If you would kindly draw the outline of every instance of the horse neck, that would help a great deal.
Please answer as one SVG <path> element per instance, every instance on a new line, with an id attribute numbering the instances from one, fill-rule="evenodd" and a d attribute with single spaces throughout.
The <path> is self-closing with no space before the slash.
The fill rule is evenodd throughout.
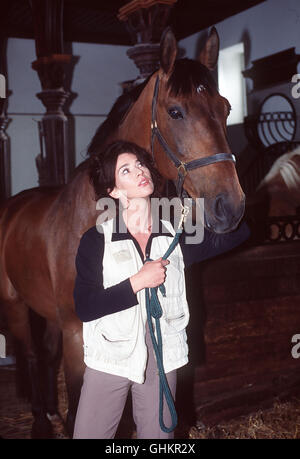
<path id="1" fill-rule="evenodd" d="M 89 181 L 87 166 L 87 161 L 79 166 L 77 171 L 73 178 L 62 190 L 57 201 L 56 212 L 63 212 L 64 218 L 69 220 L 71 225 L 76 228 L 76 232 L 80 234 L 86 229 L 96 224 L 96 220 L 99 213 L 96 209 L 96 203 L 94 199 L 94 194 L 92 186 Z M 151 107 L 154 88 L 155 74 L 154 74 L 129 112 L 124 121 L 114 133 L 108 138 L 107 143 L 117 139 L 121 139 L 131 141 L 150 151 L 151 117 Z"/>
<path id="2" fill-rule="evenodd" d="M 86 161 L 78 167 L 78 170 L 69 183 L 64 186 L 57 201 L 57 207 L 56 211 L 60 213 L 62 212 L 65 220 L 69 221 L 69 223 L 76 231 L 76 233 L 80 234 L 92 226 L 96 225 L 96 219 L 99 213 L 96 210 L 96 201 L 95 203 L 93 188 L 89 181 L 88 171 Z"/>
<path id="3" fill-rule="evenodd" d="M 135 103 L 132 107 L 125 119 L 116 132 L 114 137 L 134 142 L 149 151 L 150 151 L 151 125 L 151 109 L 156 73 L 150 79 L 148 83 Z"/>

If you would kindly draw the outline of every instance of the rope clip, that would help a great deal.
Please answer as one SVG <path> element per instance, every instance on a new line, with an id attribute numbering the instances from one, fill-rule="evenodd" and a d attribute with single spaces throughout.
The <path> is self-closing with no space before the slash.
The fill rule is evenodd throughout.
<path id="1" fill-rule="evenodd" d="M 183 224 L 184 222 L 185 224 L 186 219 L 190 209 L 189 210 L 189 206 L 181 204 L 181 217 L 179 223 L 178 228 L 182 228 Z"/>

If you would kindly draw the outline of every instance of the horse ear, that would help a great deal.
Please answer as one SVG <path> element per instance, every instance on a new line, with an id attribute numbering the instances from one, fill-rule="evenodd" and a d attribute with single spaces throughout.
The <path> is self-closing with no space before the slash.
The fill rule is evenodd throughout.
<path id="1" fill-rule="evenodd" d="M 165 29 L 165 30 L 162 36 L 160 44 L 160 65 L 163 70 L 165 74 L 170 74 L 174 66 L 177 54 L 177 42 L 175 37 L 170 27 Z"/>
<path id="2" fill-rule="evenodd" d="M 219 42 L 220 44 L 218 32 L 215 27 L 212 27 L 212 28 L 204 46 L 204 47 L 200 52 L 198 59 L 198 60 L 210 70 L 212 70 L 216 67 L 218 59 L 219 51 Z"/>

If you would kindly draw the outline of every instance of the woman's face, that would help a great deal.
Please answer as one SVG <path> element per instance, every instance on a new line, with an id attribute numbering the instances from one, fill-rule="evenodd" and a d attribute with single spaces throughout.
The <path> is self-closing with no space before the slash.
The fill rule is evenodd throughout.
<path id="1" fill-rule="evenodd" d="M 134 154 L 130 153 L 123 153 L 118 156 L 115 173 L 115 189 L 110 193 L 112 197 L 119 199 L 125 196 L 128 200 L 138 198 L 144 198 L 148 197 L 153 193 L 154 187 L 149 169 L 140 162 Z"/>

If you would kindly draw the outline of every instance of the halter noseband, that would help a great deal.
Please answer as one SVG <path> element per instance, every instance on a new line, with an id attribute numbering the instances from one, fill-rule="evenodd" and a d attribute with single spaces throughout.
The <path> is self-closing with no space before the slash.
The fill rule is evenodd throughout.
<path id="1" fill-rule="evenodd" d="M 170 159 L 171 159 L 177 169 L 178 173 L 178 178 L 176 184 L 176 191 L 178 196 L 181 197 L 182 195 L 182 189 L 185 178 L 188 171 L 211 164 L 216 163 L 222 161 L 231 161 L 235 163 L 236 159 L 233 154 L 225 153 L 217 153 L 217 154 L 193 160 L 187 163 L 180 161 L 170 148 L 161 133 L 158 127 L 156 119 L 156 109 L 159 87 L 159 76 L 157 76 L 155 84 L 153 97 L 152 102 L 152 111 L 151 134 L 151 152 L 154 161 L 154 140 L 156 135 L 160 143 Z"/>

